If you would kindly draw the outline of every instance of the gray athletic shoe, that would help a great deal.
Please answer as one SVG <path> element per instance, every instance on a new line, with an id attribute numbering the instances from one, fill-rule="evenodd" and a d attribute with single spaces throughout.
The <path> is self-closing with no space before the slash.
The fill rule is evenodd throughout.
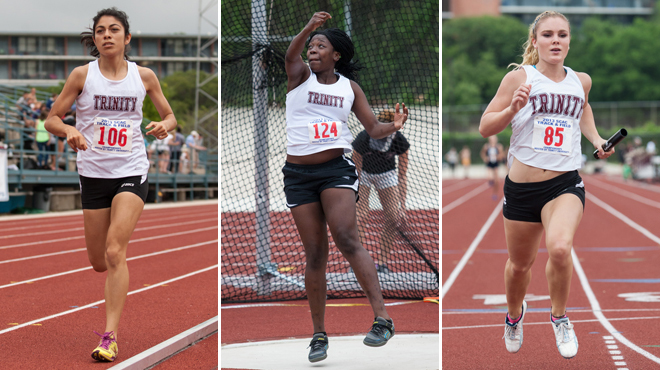
<path id="1" fill-rule="evenodd" d="M 310 362 L 314 363 L 315 362 L 321 361 L 327 358 L 327 350 L 329 347 L 328 339 L 327 335 L 319 333 L 314 335 L 312 339 L 308 348 L 311 348 L 309 354 L 308 358 Z"/>
<path id="2" fill-rule="evenodd" d="M 381 317 L 377 317 L 373 323 L 371 330 L 367 334 L 363 342 L 365 345 L 373 347 L 379 347 L 385 345 L 388 341 L 395 333 L 394 325 Z"/>

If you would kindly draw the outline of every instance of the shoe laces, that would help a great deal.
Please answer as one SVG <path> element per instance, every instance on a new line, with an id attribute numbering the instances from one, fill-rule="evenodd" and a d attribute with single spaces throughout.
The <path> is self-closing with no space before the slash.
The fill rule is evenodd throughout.
<path id="1" fill-rule="evenodd" d="M 502 339 L 507 338 L 511 340 L 515 340 L 515 338 L 517 331 L 517 324 L 512 326 L 507 324 L 505 328 L 505 332 L 502 338 Z"/>
<path id="2" fill-rule="evenodd" d="M 376 335 L 380 337 L 384 336 L 385 332 L 390 330 L 389 329 L 386 325 L 385 325 L 375 322 L 372 327 L 371 332 L 375 333 Z"/>
<path id="3" fill-rule="evenodd" d="M 114 331 L 103 333 L 105 334 L 99 334 L 98 332 L 94 331 L 94 333 L 101 337 L 101 343 L 99 346 L 107 350 L 113 341 L 115 341 L 114 335 Z"/>
<path id="4" fill-rule="evenodd" d="M 319 338 L 314 338 L 310 343 L 310 345 L 306 348 L 311 348 L 313 352 L 314 351 L 321 349 L 327 344 L 327 341 L 322 341 L 317 339 Z"/>
<path id="5" fill-rule="evenodd" d="M 573 328 L 573 324 L 568 322 L 564 322 L 557 325 L 559 333 L 559 337 L 560 337 L 562 342 L 567 343 L 571 341 L 571 337 L 570 332 Z"/>

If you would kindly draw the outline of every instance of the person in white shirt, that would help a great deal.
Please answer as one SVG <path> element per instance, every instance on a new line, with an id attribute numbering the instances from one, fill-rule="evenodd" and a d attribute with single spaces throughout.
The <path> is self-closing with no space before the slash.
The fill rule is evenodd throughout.
<path id="1" fill-rule="evenodd" d="M 347 125 L 348 117 L 352 110 L 371 138 L 381 139 L 401 129 L 409 113 L 404 104 L 402 112 L 397 102 L 393 121 L 389 123 L 379 122 L 370 107 L 363 91 L 355 81 L 360 67 L 351 61 L 354 55 L 354 46 L 345 32 L 336 28 L 314 31 L 332 17 L 326 12 L 317 12 L 290 44 L 285 57 L 285 66 L 288 79 L 286 105 L 287 133 L 287 159 L 283 169 L 286 200 L 294 219 L 304 247 L 306 260 L 305 283 L 313 324 L 314 334 L 310 345 L 309 362 L 316 362 L 327 358 L 328 341 L 324 323 L 326 292 L 326 271 L 329 249 L 327 230 L 329 228 L 337 247 L 348 261 L 369 301 L 375 317 L 372 328 L 362 343 L 369 346 L 384 346 L 394 333 L 394 325 L 385 307 L 374 262 L 360 242 L 356 219 L 356 205 L 359 182 L 355 164 L 343 155 L 352 152 L 351 143 L 353 139 Z M 307 65 L 301 56 L 307 42 Z"/>
<path id="2" fill-rule="evenodd" d="M 118 352 L 117 344 L 119 320 L 127 297 L 129 278 L 126 256 L 129 240 L 141 215 L 148 190 L 147 176 L 149 165 L 140 128 L 142 121 L 142 105 L 145 95 L 149 95 L 163 121 L 152 122 L 146 126 L 147 133 L 162 141 L 178 124 L 169 104 L 163 94 L 155 72 L 127 60 L 131 36 L 126 13 L 114 8 L 100 10 L 93 19 L 93 27 L 83 35 L 83 41 L 92 55 L 99 59 L 74 69 L 67 80 L 47 119 L 46 129 L 59 137 L 65 137 L 69 146 L 76 152 L 83 209 L 85 239 L 89 260 L 96 272 L 107 272 L 105 288 L 106 325 L 99 344 L 91 354 L 96 361 L 114 361 Z M 64 124 L 61 117 L 70 110 L 74 100 L 76 104 L 76 127 Z"/>
<path id="3" fill-rule="evenodd" d="M 531 270 L 544 232 L 549 258 L 545 269 L 550 293 L 551 307 L 550 321 L 555 335 L 555 343 L 562 357 L 571 358 L 577 354 L 578 344 L 573 327 L 566 314 L 573 264 L 571 253 L 574 236 L 583 214 L 585 198 L 584 184 L 577 171 L 581 164 L 580 138 L 582 134 L 597 148 L 600 159 L 609 157 L 615 150 L 604 152 L 602 146 L 606 141 L 598 135 L 588 97 L 592 84 L 589 75 L 574 71 L 564 65 L 570 42 L 570 25 L 566 17 L 556 11 L 547 11 L 538 15 L 530 27 L 522 63 L 504 77 L 496 94 L 486 109 L 481 119 L 479 130 L 483 138 L 502 132 L 511 123 L 512 133 L 508 159 L 509 173 L 505 180 L 503 205 L 504 226 L 509 258 L 505 267 L 505 283 L 508 311 L 505 321 L 505 346 L 509 352 L 516 353 L 521 347 L 523 338 L 522 323 L 527 307 L 524 297 L 531 279 Z"/>

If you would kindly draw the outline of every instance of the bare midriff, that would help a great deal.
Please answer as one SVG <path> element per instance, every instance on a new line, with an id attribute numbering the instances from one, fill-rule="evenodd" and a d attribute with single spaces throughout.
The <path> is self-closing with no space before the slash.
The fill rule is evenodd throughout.
<path id="1" fill-rule="evenodd" d="M 296 164 L 307 165 L 312 165 L 319 164 L 327 162 L 344 154 L 344 148 L 335 148 L 312 154 L 303 156 L 299 156 L 287 155 L 286 161 L 290 163 Z"/>
<path id="2" fill-rule="evenodd" d="M 524 183 L 539 182 L 549 180 L 569 171 L 557 171 L 547 170 L 526 165 L 514 158 L 508 174 L 509 179 L 515 183 Z"/>

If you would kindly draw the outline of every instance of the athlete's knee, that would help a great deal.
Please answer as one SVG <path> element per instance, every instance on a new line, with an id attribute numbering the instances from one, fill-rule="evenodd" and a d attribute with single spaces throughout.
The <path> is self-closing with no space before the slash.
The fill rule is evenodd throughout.
<path id="1" fill-rule="evenodd" d="M 325 271 L 327 263 L 327 257 L 321 253 L 306 253 L 306 269 L 312 271 Z"/>
<path id="2" fill-rule="evenodd" d="M 508 268 L 514 276 L 521 276 L 529 273 L 533 264 L 534 260 L 528 261 L 518 261 L 514 262 L 510 258 L 507 265 Z"/>
<path id="3" fill-rule="evenodd" d="M 549 257 L 553 264 L 566 265 L 571 261 L 571 254 L 572 244 L 571 240 L 563 238 L 549 238 L 546 240 L 546 244 L 549 255 Z"/>
<path id="4" fill-rule="evenodd" d="M 333 238 L 337 247 L 345 256 L 349 256 L 353 255 L 363 248 L 356 234 L 349 231 L 338 231 L 335 236 L 333 233 Z"/>
<path id="5" fill-rule="evenodd" d="M 105 261 L 106 265 L 110 268 L 114 268 L 123 263 L 125 263 L 126 259 L 126 255 L 125 250 L 121 245 L 115 244 L 111 244 L 107 246 L 105 256 Z"/>

